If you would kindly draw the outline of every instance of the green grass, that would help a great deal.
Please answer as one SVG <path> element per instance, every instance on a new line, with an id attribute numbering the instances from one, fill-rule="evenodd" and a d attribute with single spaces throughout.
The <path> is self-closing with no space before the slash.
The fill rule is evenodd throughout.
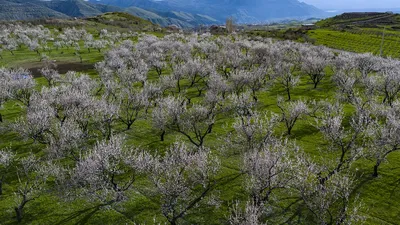
<path id="1" fill-rule="evenodd" d="M 340 31 L 328 29 L 318 29 L 307 32 L 307 35 L 311 38 L 315 40 L 315 44 L 320 45 L 324 45 L 331 48 L 343 50 L 352 52 L 363 53 L 370 52 L 376 55 L 380 54 L 381 45 L 382 41 L 382 30 L 378 34 L 376 29 L 371 31 L 372 30 L 363 30 L 355 32 L 349 31 Z M 396 58 L 400 58 L 400 32 L 390 31 L 392 35 L 387 35 L 384 40 L 382 56 Z"/>
<path id="2" fill-rule="evenodd" d="M 398 29 L 400 22 L 400 14 L 382 13 L 344 13 L 344 14 L 319 21 L 316 24 L 319 28 L 307 32 L 307 35 L 318 45 L 324 45 L 331 48 L 360 53 L 370 52 L 376 55 L 381 55 L 381 47 L 382 49 L 382 56 L 385 57 L 400 58 L 400 33 Z M 382 38 L 384 32 L 384 41 L 382 46 Z"/>

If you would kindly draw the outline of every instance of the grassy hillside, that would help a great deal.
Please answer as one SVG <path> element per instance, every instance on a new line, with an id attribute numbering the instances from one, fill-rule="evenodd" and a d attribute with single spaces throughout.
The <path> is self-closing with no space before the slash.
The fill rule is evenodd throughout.
<path id="1" fill-rule="evenodd" d="M 121 12 L 111 12 L 92 17 L 71 19 L 71 18 L 64 19 L 54 18 L 34 19 L 27 21 L 20 21 L 17 23 L 24 24 L 28 23 L 36 25 L 43 25 L 50 29 L 58 29 L 62 30 L 65 28 L 71 28 L 84 29 L 97 34 L 103 29 L 107 29 L 109 31 L 117 32 L 144 31 L 149 32 L 153 32 L 153 34 L 160 35 L 160 33 L 156 33 L 156 31 L 162 32 L 162 28 L 160 26 L 149 21 L 132 15 L 127 13 Z M 0 21 L 0 24 L 8 24 L 8 21 Z"/>
<path id="2" fill-rule="evenodd" d="M 315 40 L 315 44 L 320 45 L 324 45 L 333 48 L 348 51 L 362 53 L 366 52 L 370 52 L 376 55 L 380 55 L 382 50 L 382 56 L 396 58 L 400 58 L 400 32 L 387 33 L 382 43 L 382 33 L 384 32 L 382 29 L 370 31 L 365 29 L 355 31 L 351 30 L 340 31 L 325 29 L 318 29 L 313 31 L 308 32 L 307 34 L 311 39 Z"/>
<path id="3" fill-rule="evenodd" d="M 355 26 L 372 27 L 382 25 L 388 25 L 388 26 L 400 23 L 400 14 L 395 14 L 388 12 L 389 13 L 369 12 L 365 13 L 359 12 L 361 13 L 346 13 L 330 18 L 322 20 L 316 23 L 317 26 L 324 27 L 347 26 Z"/>
<path id="4" fill-rule="evenodd" d="M 140 30 L 153 31 L 161 27 L 158 27 L 160 26 L 152 23 L 152 22 L 130 14 L 121 12 L 113 12 L 111 13 L 107 13 L 85 19 L 85 20 L 93 22 L 100 23 L 106 25 L 119 27 L 123 28 L 127 28 L 131 30 L 138 31 Z"/>
<path id="5" fill-rule="evenodd" d="M 88 20 L 92 20 L 101 22 L 105 23 L 110 22 L 117 21 L 126 23 L 128 25 L 141 25 L 139 24 L 146 25 L 154 25 L 154 24 L 147 20 L 143 19 L 139 17 L 134 16 L 127 13 L 119 12 L 110 12 L 112 13 L 107 13 L 103 14 L 90 18 L 86 19 Z"/>
<path id="6" fill-rule="evenodd" d="M 386 13 L 344 13 L 344 14 L 315 22 L 316 27 L 310 28 L 305 28 L 299 23 L 291 25 L 279 24 L 271 26 L 256 26 L 252 29 L 246 28 L 249 35 L 291 40 L 303 42 L 307 42 L 318 45 L 323 45 L 335 49 L 360 53 L 371 53 L 385 57 L 400 58 L 400 14 Z"/>
<path id="7" fill-rule="evenodd" d="M 306 33 L 312 42 L 318 45 L 324 45 L 332 48 L 359 53 L 368 52 L 386 57 L 400 58 L 400 34 L 399 30 L 400 26 L 400 14 L 389 13 L 347 13 L 316 22 L 317 28 Z"/>

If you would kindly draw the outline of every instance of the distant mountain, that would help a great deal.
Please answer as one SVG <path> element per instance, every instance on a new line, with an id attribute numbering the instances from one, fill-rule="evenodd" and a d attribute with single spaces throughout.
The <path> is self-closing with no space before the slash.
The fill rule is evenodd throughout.
<path id="1" fill-rule="evenodd" d="M 38 4 L 64 14 L 71 17 L 86 17 L 95 16 L 107 12 L 114 12 L 122 10 L 119 7 L 103 5 L 89 3 L 81 0 L 53 0 L 51 1 L 39 1 L 35 4 Z"/>
<path id="2" fill-rule="evenodd" d="M 273 20 L 291 18 L 305 18 L 315 16 L 325 16 L 325 12 L 313 6 L 300 2 L 297 0 L 90 0 L 90 1 L 103 4 L 124 7 L 138 7 L 150 11 L 158 13 L 163 12 L 179 11 L 189 13 L 195 15 L 205 15 L 220 22 L 224 22 L 226 18 L 232 16 L 240 23 L 244 23 L 263 22 Z"/>
<path id="3" fill-rule="evenodd" d="M 215 19 L 207 16 L 197 14 L 193 14 L 185 12 L 171 11 L 151 11 L 145 10 L 141 8 L 135 7 L 129 7 L 124 9 L 123 11 L 131 14 L 148 20 L 152 22 L 161 26 L 166 26 L 174 24 L 183 28 L 189 28 L 197 26 L 203 24 L 215 24 L 220 22 Z"/>
<path id="4" fill-rule="evenodd" d="M 145 19 L 162 26 L 167 26 L 173 24 L 183 27 L 194 27 L 203 24 L 207 25 L 224 23 L 226 18 L 233 16 L 237 23 L 260 23 L 273 20 L 295 18 L 307 18 L 315 16 L 323 16 L 324 12 L 310 5 L 302 3 L 297 0 L 90 0 L 86 1 L 82 0 L 0 0 L 0 20 L 26 20 L 42 18 L 60 18 L 83 17 L 92 17 L 107 12 L 126 12 Z"/>
<path id="5" fill-rule="evenodd" d="M 174 24 L 183 27 L 193 27 L 202 24 L 212 24 L 217 22 L 216 20 L 207 16 L 176 11 L 169 11 L 155 12 L 149 11 L 136 7 L 118 7 L 117 4 L 113 5 L 97 4 L 100 2 L 96 1 L 94 3 L 81 0 L 0 0 L 0 20 L 27 20 L 49 18 L 91 17 L 108 12 L 126 12 L 150 21 L 161 26 L 166 26 Z"/>
<path id="6" fill-rule="evenodd" d="M 122 9 L 114 6 L 111 6 L 94 4 L 80 0 L 57 0 L 49 1 L 27 0 L 0 0 L 0 20 L 28 20 L 42 18 L 59 18 L 82 17 L 88 17 L 98 15 L 107 12 L 112 12 L 121 10 Z"/>
<path id="7" fill-rule="evenodd" d="M 0 20 L 27 20 L 41 18 L 68 18 L 68 16 L 62 13 L 40 5 L 34 3 L 28 2 L 24 3 L 9 1 L 0 0 Z"/>

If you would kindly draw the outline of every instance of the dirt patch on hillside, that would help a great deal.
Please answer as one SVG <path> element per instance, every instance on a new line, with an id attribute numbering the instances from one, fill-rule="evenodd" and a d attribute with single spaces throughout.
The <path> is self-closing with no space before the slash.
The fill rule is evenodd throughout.
<path id="1" fill-rule="evenodd" d="M 65 63 L 60 62 L 58 63 L 57 64 L 57 70 L 60 74 L 64 74 L 68 72 L 69 71 L 83 72 L 94 69 L 94 64 L 76 63 L 77 62 Z M 34 77 L 39 77 L 41 76 L 40 69 L 44 66 L 40 63 L 36 63 L 38 64 L 30 64 L 22 65 L 23 68 L 27 69 L 31 72 Z"/>

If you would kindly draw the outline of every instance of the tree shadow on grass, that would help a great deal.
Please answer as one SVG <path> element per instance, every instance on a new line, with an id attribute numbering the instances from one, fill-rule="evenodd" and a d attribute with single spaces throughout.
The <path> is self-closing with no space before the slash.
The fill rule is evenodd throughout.
<path id="1" fill-rule="evenodd" d="M 374 180 L 375 179 L 372 175 L 372 173 L 365 173 L 361 175 L 358 180 L 360 181 L 358 182 L 357 182 L 353 190 L 353 193 L 351 194 L 355 194 L 363 187 Z"/>
<path id="2" fill-rule="evenodd" d="M 156 215 L 160 210 L 159 205 L 159 199 L 155 196 L 146 196 L 142 194 L 140 195 L 143 197 L 139 197 L 134 201 L 129 202 L 128 204 L 123 207 L 124 209 L 123 211 L 113 209 L 122 215 L 127 219 L 131 221 L 134 221 L 141 218 L 149 218 L 148 222 L 149 221 L 151 221 Z"/>
<path id="3" fill-rule="evenodd" d="M 393 186 L 393 187 L 390 193 L 391 193 L 391 197 L 393 197 L 394 194 L 398 194 L 398 190 L 400 187 L 400 178 L 397 179 L 389 185 L 392 186 Z"/>
<path id="4" fill-rule="evenodd" d="M 223 186 L 224 186 L 232 182 L 237 179 L 243 175 L 245 174 L 243 173 L 234 173 L 229 175 L 228 175 L 220 178 L 216 180 L 216 186 L 214 187 Z"/>
<path id="5" fill-rule="evenodd" d="M 292 134 L 290 136 L 291 138 L 296 139 L 301 139 L 305 137 L 309 137 L 319 133 L 319 130 L 314 127 L 315 126 L 308 125 L 304 125 L 300 128 L 302 129 L 296 129 L 296 127 L 292 130 Z"/>
<path id="6" fill-rule="evenodd" d="M 56 225 L 60 225 L 68 223 L 75 219 L 79 217 L 83 217 L 73 224 L 81 225 L 82 224 L 86 224 L 92 216 L 96 214 L 99 210 L 100 211 L 103 206 L 107 206 L 109 204 L 100 204 L 95 206 L 77 211 L 67 214 L 62 214 L 59 216 L 64 216 L 69 215 L 64 219 L 62 220 L 57 223 L 54 224 Z"/>
<path id="7" fill-rule="evenodd" d="M 165 219 L 161 214 L 160 201 L 160 197 L 156 194 L 153 195 L 148 193 L 139 192 L 141 197 L 138 197 L 135 201 L 128 205 L 124 206 L 124 211 L 117 211 L 131 221 L 135 221 L 137 219 L 149 218 L 148 222 L 152 225 L 152 219 L 158 217 Z M 213 190 L 220 187 L 224 187 L 228 184 L 239 178 L 243 174 L 239 173 L 233 173 L 222 177 L 215 180 L 215 183 L 211 190 Z M 207 212 L 206 208 L 202 213 L 204 216 Z M 190 212 L 187 214 L 196 215 Z M 142 190 L 145 192 L 147 190 Z M 189 222 L 186 223 L 189 224 Z"/>

